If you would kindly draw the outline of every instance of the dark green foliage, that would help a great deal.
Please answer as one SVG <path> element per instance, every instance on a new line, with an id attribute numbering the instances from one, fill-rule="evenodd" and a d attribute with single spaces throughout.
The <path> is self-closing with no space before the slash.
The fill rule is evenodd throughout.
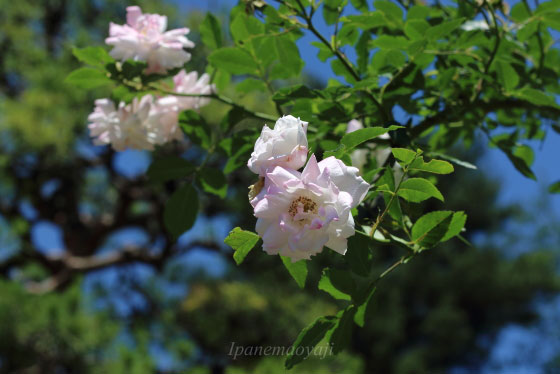
<path id="1" fill-rule="evenodd" d="M 166 204 L 164 214 L 164 219 L 165 225 L 170 234 L 176 238 L 189 229 L 194 225 L 198 212 L 199 207 L 197 191 L 193 187 L 192 185 L 185 184 L 176 190 L 169 199 Z"/>

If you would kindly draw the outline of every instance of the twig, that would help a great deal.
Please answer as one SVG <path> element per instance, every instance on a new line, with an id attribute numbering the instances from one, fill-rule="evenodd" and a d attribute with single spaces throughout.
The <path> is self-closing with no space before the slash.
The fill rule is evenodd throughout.
<path id="1" fill-rule="evenodd" d="M 371 283 L 370 287 L 375 287 L 379 281 L 380 281 L 386 276 L 392 272 L 396 269 L 401 265 L 406 263 L 411 259 L 416 256 L 419 252 L 415 252 L 405 256 L 403 256 L 384 271 L 372 282 Z"/>
<path id="2" fill-rule="evenodd" d="M 475 92 L 473 94 L 470 100 L 471 104 L 475 102 L 479 99 L 481 93 L 482 93 L 484 81 L 484 76 L 487 75 L 494 60 L 500 45 L 501 39 L 499 28 L 495 13 L 491 5 L 485 1 L 486 6 L 487 5 L 492 18 L 493 24 L 493 28 L 496 39 L 494 46 L 489 59 L 485 65 L 483 75 L 479 80 L 476 86 Z M 486 20 L 487 19 L 486 15 L 482 12 Z"/>
<path id="3" fill-rule="evenodd" d="M 383 101 L 383 97 L 387 88 L 413 63 L 414 59 L 413 57 L 412 57 L 409 62 L 400 68 L 395 75 L 393 75 L 389 81 L 384 85 L 382 86 L 380 91 L 379 98 L 380 103 L 384 102 Z"/>
<path id="4" fill-rule="evenodd" d="M 379 282 L 379 281 L 394 270 L 399 266 L 405 262 L 405 260 L 406 260 L 412 256 L 406 256 L 408 257 L 403 256 L 397 261 L 388 268 L 382 273 L 381 273 L 375 281 L 375 283 Z"/>
<path id="5" fill-rule="evenodd" d="M 544 65 L 544 60 L 545 56 L 544 49 L 544 45 L 541 34 L 541 24 L 539 21 L 537 28 L 537 34 L 536 34 L 539 45 L 540 52 L 537 76 L 541 77 L 543 65 Z M 533 13 L 527 1 L 528 0 L 523 0 L 523 2 L 529 14 L 532 15 Z"/>
<path id="6" fill-rule="evenodd" d="M 353 78 L 357 81 L 361 81 L 361 77 L 355 70 L 344 54 L 337 48 L 330 43 L 314 26 L 312 20 L 312 16 L 307 14 L 305 8 L 301 2 L 301 0 L 296 0 L 301 10 L 301 14 L 299 14 L 305 21 L 307 25 L 307 29 L 315 35 L 338 59 Z M 368 96 L 373 102 L 381 113 L 383 120 L 387 122 L 392 120 L 392 114 L 389 114 L 368 88 L 365 91 Z"/>
<path id="7" fill-rule="evenodd" d="M 457 50 L 449 51 L 426 50 L 425 50 L 422 52 L 427 54 L 442 55 L 464 55 L 470 57 L 479 61 L 483 61 L 479 55 L 466 51 Z"/>
<path id="8" fill-rule="evenodd" d="M 221 95 L 217 93 L 207 94 L 199 94 L 179 93 L 171 91 L 153 85 L 150 87 L 156 90 L 163 94 L 176 96 L 183 97 L 189 97 L 208 98 L 216 100 L 229 105 L 243 111 L 248 114 L 257 119 L 261 119 L 267 121 L 276 121 L 277 118 L 268 114 L 260 112 L 252 111 L 241 105 L 236 103 L 231 99 L 225 96 Z"/>
<path id="9" fill-rule="evenodd" d="M 400 179 L 399 182 L 396 187 L 395 190 L 381 215 L 377 218 L 375 222 L 372 226 L 370 237 L 373 238 L 374 235 L 378 227 L 381 223 L 388 212 L 397 195 L 401 185 L 405 178 L 408 171 L 408 167 L 404 167 L 403 170 L 403 174 Z M 419 155 L 417 154 L 413 160 L 410 164 L 411 164 L 417 159 Z"/>
<path id="10" fill-rule="evenodd" d="M 465 114 L 472 109 L 482 110 L 482 117 L 489 113 L 502 109 L 521 108 L 528 110 L 532 110 L 539 111 L 541 116 L 545 114 L 552 118 L 560 116 L 560 109 L 550 106 L 545 107 L 536 105 L 529 102 L 512 98 L 508 98 L 503 100 L 496 100 L 486 101 L 480 100 L 476 102 L 476 105 L 472 104 L 463 104 L 455 106 L 450 106 L 443 111 L 439 112 L 432 116 L 426 118 L 416 126 L 410 128 L 409 133 L 412 138 L 417 137 L 427 130 L 444 122 L 451 122 L 463 118 Z"/>

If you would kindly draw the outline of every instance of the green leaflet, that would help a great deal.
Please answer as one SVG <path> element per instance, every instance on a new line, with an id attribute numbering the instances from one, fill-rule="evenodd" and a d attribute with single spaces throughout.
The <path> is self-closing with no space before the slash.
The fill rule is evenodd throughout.
<path id="1" fill-rule="evenodd" d="M 235 227 L 229 234 L 225 239 L 224 243 L 230 246 L 234 249 L 234 253 L 233 257 L 237 265 L 241 264 L 249 252 L 252 250 L 259 240 L 259 236 L 255 233 L 243 230 L 239 227 Z"/>

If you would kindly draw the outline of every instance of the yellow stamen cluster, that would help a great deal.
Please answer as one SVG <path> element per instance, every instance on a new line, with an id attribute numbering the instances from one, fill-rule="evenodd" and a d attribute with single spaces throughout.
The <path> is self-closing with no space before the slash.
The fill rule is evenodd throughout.
<path id="1" fill-rule="evenodd" d="M 298 207 L 301 205 L 303 208 L 303 212 L 316 214 L 318 209 L 316 203 L 312 200 L 306 197 L 300 196 L 292 202 L 288 211 L 291 216 L 294 217 L 298 212 Z"/>

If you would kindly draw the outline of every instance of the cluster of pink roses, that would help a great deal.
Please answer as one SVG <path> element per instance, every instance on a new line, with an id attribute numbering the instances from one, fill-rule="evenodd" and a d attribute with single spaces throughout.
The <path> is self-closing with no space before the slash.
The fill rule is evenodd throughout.
<path id="1" fill-rule="evenodd" d="M 347 248 L 347 238 L 355 234 L 353 217 L 350 211 L 364 199 L 370 185 L 362 179 L 357 168 L 347 166 L 341 161 L 332 156 L 318 162 L 313 153 L 306 165 L 308 149 L 307 134 L 307 123 L 292 116 L 284 116 L 277 121 L 273 129 L 265 125 L 260 136 L 256 141 L 255 148 L 248 163 L 250 170 L 262 177 L 254 187 L 254 194 L 250 201 L 257 219 L 256 230 L 263 240 L 263 249 L 269 254 L 278 254 L 289 257 L 294 261 L 306 259 L 322 251 L 324 246 L 344 255 Z M 305 165 L 302 172 L 296 171 Z"/>
<path id="2" fill-rule="evenodd" d="M 115 150 L 120 151 L 128 148 L 152 150 L 155 145 L 160 145 L 175 139 L 181 140 L 183 136 L 178 126 L 178 115 L 182 110 L 196 109 L 208 103 L 208 99 L 197 97 L 188 97 L 172 96 L 156 97 L 152 95 L 146 95 L 139 99 L 135 99 L 129 104 L 122 102 L 117 106 L 108 98 L 96 100 L 94 110 L 88 117 L 90 133 L 96 145 L 111 144 Z M 123 61 L 129 59 L 140 61 L 146 61 L 148 66 L 145 73 L 164 73 L 169 69 L 183 66 L 192 56 L 183 49 L 194 47 L 194 43 L 185 38 L 190 29 L 184 28 L 167 31 L 167 17 L 155 14 L 143 14 L 138 6 L 127 7 L 127 24 L 123 25 L 110 24 L 109 35 L 105 42 L 114 47 L 110 53 L 113 58 Z M 214 86 L 210 84 L 210 77 L 205 73 L 199 78 L 197 72 L 187 73 L 182 69 L 173 79 L 174 85 L 173 91 L 179 94 L 211 94 L 214 90 Z"/>

